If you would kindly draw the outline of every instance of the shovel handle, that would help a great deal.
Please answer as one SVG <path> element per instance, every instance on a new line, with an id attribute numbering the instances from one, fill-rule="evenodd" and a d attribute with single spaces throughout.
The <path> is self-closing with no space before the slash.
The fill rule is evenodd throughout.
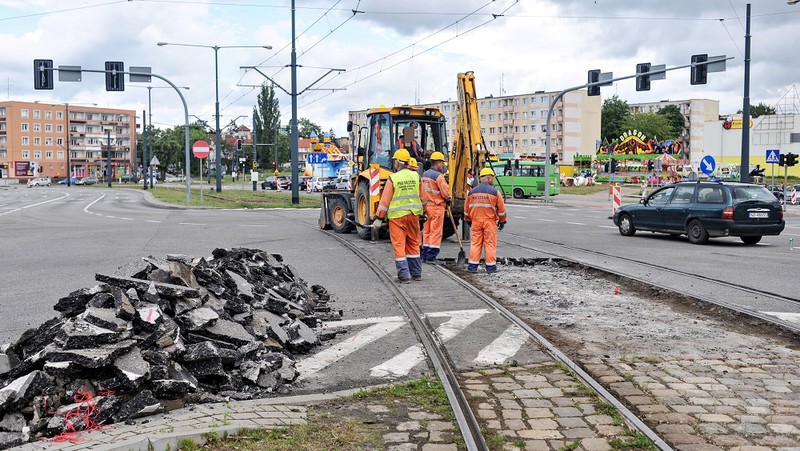
<path id="1" fill-rule="evenodd" d="M 447 205 L 447 209 L 452 225 L 454 229 L 454 233 L 456 236 L 460 247 L 463 252 L 463 245 L 454 220 L 451 209 L 449 205 Z"/>

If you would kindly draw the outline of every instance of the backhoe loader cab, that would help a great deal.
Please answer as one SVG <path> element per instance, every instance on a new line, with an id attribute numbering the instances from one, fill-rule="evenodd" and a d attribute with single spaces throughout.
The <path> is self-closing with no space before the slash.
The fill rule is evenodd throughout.
<path id="1" fill-rule="evenodd" d="M 425 107 L 396 106 L 374 108 L 367 112 L 367 124 L 355 130 L 352 123 L 348 123 L 348 130 L 354 134 L 354 150 L 353 161 L 357 163 L 358 170 L 354 176 L 352 193 L 335 192 L 323 194 L 319 223 L 320 227 L 324 229 L 332 228 L 339 233 L 347 233 L 355 228 L 362 238 L 369 239 L 371 235 L 370 229 L 385 182 L 394 171 L 392 159 L 395 151 L 401 148 L 406 148 L 412 156 L 418 160 L 420 174 L 431 165 L 427 158 L 435 151 L 440 151 L 447 155 L 446 130 L 445 118 L 438 109 Z M 376 190 L 375 181 L 380 181 Z"/>

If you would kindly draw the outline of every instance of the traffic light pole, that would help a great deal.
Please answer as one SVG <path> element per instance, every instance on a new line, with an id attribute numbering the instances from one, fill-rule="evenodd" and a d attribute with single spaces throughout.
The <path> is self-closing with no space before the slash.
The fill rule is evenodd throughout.
<path id="1" fill-rule="evenodd" d="M 544 198 L 545 202 L 550 202 L 550 177 L 551 165 L 550 161 L 551 155 L 551 121 L 553 111 L 557 103 L 566 93 L 586 88 L 610 85 L 614 82 L 644 76 L 650 76 L 664 73 L 670 71 L 703 65 L 717 63 L 733 59 L 733 57 L 722 57 L 724 58 L 712 59 L 711 58 L 707 61 L 660 69 L 652 70 L 637 74 L 602 80 L 573 87 L 560 91 L 553 99 L 549 106 L 546 123 L 545 168 L 545 179 Z"/>

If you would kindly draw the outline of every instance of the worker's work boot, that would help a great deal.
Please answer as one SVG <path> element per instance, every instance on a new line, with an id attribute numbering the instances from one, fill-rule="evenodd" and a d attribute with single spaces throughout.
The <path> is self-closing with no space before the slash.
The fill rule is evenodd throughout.
<path id="1" fill-rule="evenodd" d="M 478 269 L 478 264 L 469 263 L 467 268 L 470 273 L 477 273 Z"/>
<path id="2" fill-rule="evenodd" d="M 486 265 L 486 272 L 489 274 L 497 272 L 497 266 L 495 265 Z"/>

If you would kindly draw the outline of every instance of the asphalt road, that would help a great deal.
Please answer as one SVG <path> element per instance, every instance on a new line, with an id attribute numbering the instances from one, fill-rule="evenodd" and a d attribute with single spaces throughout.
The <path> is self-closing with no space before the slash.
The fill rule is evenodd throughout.
<path id="1" fill-rule="evenodd" d="M 344 310 L 346 319 L 403 315 L 383 287 L 369 276 L 362 261 L 316 229 L 318 210 L 227 210 L 158 208 L 145 201 L 142 190 L 69 187 L 13 188 L 0 190 L 0 222 L 5 238 L 0 246 L 0 343 L 11 341 L 27 329 L 57 315 L 52 309 L 57 299 L 74 290 L 95 285 L 94 273 L 112 273 L 116 268 L 146 255 L 184 254 L 207 257 L 216 247 L 254 247 L 281 254 L 307 282 L 324 285 L 336 299 L 335 307 Z M 785 233 L 778 237 L 766 237 L 757 246 L 745 246 L 736 238 L 715 239 L 705 246 L 690 245 L 685 237 L 675 238 L 639 232 L 635 237 L 622 237 L 608 218 L 611 210 L 604 193 L 590 196 L 559 196 L 555 205 L 532 200 L 509 201 L 509 224 L 500 234 L 501 240 L 553 250 L 621 272 L 637 273 L 637 261 L 654 262 L 686 271 L 796 298 L 797 260 L 800 249 L 789 251 L 789 238 L 800 236 L 800 206 L 790 206 Z M 647 269 L 640 276 L 681 289 L 731 298 L 718 287 Z M 730 300 L 764 311 L 777 310 L 754 295 Z M 531 252 L 511 244 L 499 245 L 500 256 L 530 256 Z M 414 342 L 413 333 L 400 342 L 384 342 L 384 355 Z M 443 244 L 442 256 L 455 256 L 459 248 L 453 238 Z M 623 262 L 579 251 L 585 249 L 627 257 Z M 570 244 L 571 250 L 557 249 L 532 239 Z M 367 244 L 385 249 L 387 264 L 391 263 L 388 242 Z M 781 306 L 785 313 L 797 315 L 800 310 Z M 626 197 L 622 203 L 637 201 Z"/>

